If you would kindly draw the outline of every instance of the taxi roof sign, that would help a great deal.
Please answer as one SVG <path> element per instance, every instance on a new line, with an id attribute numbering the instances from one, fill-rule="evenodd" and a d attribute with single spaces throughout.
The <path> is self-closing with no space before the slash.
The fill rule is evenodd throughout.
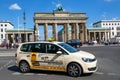
<path id="1" fill-rule="evenodd" d="M 50 42 L 54 41 L 54 38 L 52 37 L 50 38 L 49 39 Z"/>

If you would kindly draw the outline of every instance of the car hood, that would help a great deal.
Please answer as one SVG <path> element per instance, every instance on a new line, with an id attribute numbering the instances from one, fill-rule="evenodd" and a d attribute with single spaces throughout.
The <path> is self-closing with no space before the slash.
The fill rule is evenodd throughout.
<path id="1" fill-rule="evenodd" d="M 71 54 L 74 55 L 87 58 L 92 58 L 92 59 L 96 57 L 92 54 L 88 52 L 80 50 L 80 51 L 73 53 Z"/>

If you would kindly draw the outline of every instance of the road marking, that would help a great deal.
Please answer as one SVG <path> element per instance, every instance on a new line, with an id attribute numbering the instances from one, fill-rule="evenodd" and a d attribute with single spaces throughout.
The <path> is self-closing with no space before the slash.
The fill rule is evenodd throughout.
<path id="1" fill-rule="evenodd" d="M 15 66 L 11 64 L 11 65 L 6 66 L 9 68 L 13 66 Z"/>
<path id="2" fill-rule="evenodd" d="M 108 75 L 113 76 L 120 76 L 120 74 L 114 73 L 108 73 Z"/>
<path id="3" fill-rule="evenodd" d="M 23 74 L 19 72 L 16 72 L 12 73 L 12 75 L 19 75 Z"/>
<path id="4" fill-rule="evenodd" d="M 47 74 L 36 74 L 39 75 L 49 75 Z"/>
<path id="5" fill-rule="evenodd" d="M 114 73 L 108 73 L 108 75 L 117 75 Z"/>
<path id="6" fill-rule="evenodd" d="M 0 56 L 4 57 L 5 56 L 15 56 L 15 54 L 11 53 L 0 53 Z"/>
<path id="7" fill-rule="evenodd" d="M 107 75 L 111 76 L 120 76 L 120 74 L 114 73 L 108 73 L 107 72 Z M 102 75 L 106 74 L 101 72 L 95 72 L 95 74 Z"/>
<path id="8" fill-rule="evenodd" d="M 95 72 L 95 74 L 98 74 L 103 75 L 105 73 L 99 72 Z"/>
<path id="9" fill-rule="evenodd" d="M 27 76 L 31 75 L 34 75 L 34 73 L 25 73 L 22 75 L 29 75 Z"/>
<path id="10" fill-rule="evenodd" d="M 10 61 L 1 67 L 0 66 L 0 71 L 6 67 L 14 61 L 12 60 L 10 60 Z"/>

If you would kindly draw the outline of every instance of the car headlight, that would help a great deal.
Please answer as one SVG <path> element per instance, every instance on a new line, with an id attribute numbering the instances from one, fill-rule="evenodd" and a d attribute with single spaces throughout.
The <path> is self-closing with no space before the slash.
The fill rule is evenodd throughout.
<path id="1" fill-rule="evenodd" d="M 96 60 L 96 58 L 92 59 L 88 58 L 85 58 L 85 57 L 81 59 L 85 62 L 92 62 Z"/>

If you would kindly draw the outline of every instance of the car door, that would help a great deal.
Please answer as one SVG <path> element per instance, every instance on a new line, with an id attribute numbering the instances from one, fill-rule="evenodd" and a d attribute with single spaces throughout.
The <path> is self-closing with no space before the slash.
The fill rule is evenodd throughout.
<path id="1" fill-rule="evenodd" d="M 42 44 L 42 50 L 44 50 L 40 53 L 38 53 L 38 60 L 40 64 L 40 68 L 42 69 L 49 70 L 55 70 L 56 72 L 56 70 L 60 71 L 64 71 L 65 70 L 64 61 L 64 54 L 57 54 L 57 53 L 60 49 L 61 48 L 56 45 L 48 43 L 44 43 L 46 44 Z"/>

